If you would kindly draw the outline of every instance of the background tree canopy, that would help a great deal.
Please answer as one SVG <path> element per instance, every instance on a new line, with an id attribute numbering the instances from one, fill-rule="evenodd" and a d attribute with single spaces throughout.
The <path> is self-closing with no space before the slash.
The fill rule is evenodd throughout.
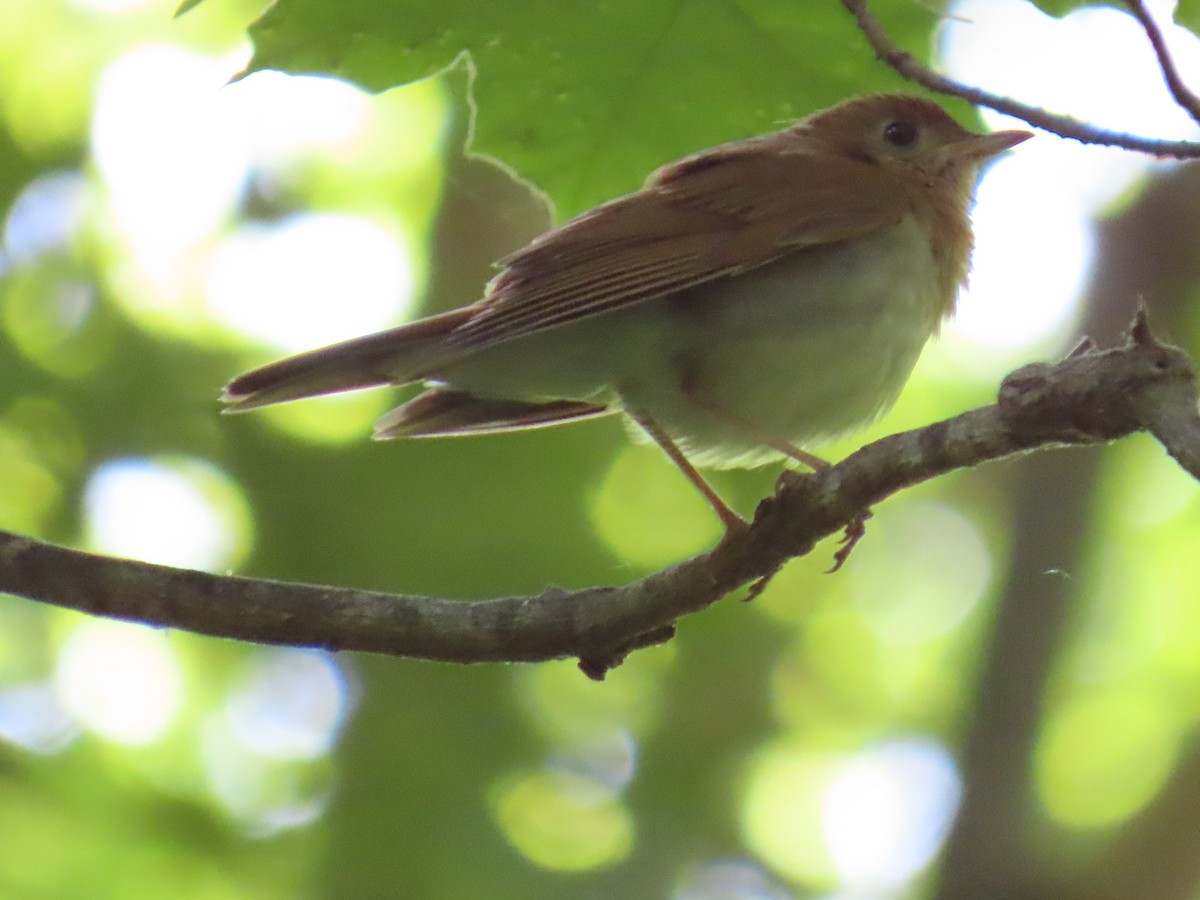
<path id="1" fill-rule="evenodd" d="M 597 684 L 570 663 L 469 667 L 258 647 L 104 621 L 0 595 L 0 896 L 22 898 L 547 897 L 1195 898 L 1200 895 L 1197 716 L 1200 712 L 1200 505 L 1195 484 L 1148 438 L 1041 455 L 940 478 L 884 503 L 845 571 L 826 577 L 832 545 L 786 567 L 751 605 L 726 601 L 685 620 L 671 643 L 636 653 Z M 473 440 L 370 444 L 369 423 L 396 399 L 388 390 L 220 418 L 215 397 L 230 376 L 271 358 L 477 299 L 492 262 L 548 225 L 639 185 L 651 169 L 697 149 L 771 129 L 856 93 L 901 88 L 838 2 L 618 0 L 589 4 L 444 0 L 204 0 L 176 19 L 160 0 L 19 0 L 0 10 L 0 208 L 7 210 L 0 254 L 0 528 L 107 553 L 217 571 L 466 599 L 626 582 L 712 545 L 720 529 L 703 502 L 654 449 L 631 445 L 615 420 Z M 1196 355 L 1200 174 L 1042 135 L 1019 153 L 1041 167 L 988 182 L 1018 208 L 1015 224 L 980 227 L 981 260 L 962 326 L 928 351 L 898 408 L 868 433 L 824 451 L 835 459 L 870 439 L 990 402 L 1007 369 L 1066 351 L 1082 332 L 1111 343 L 1143 299 L 1163 332 Z M 952 6 L 881 0 L 872 5 L 896 42 L 920 58 L 1060 110 L 1161 137 L 1194 136 L 1196 126 L 1171 107 L 1143 33 L 1127 14 L 1042 3 L 1060 22 L 1020 0 L 973 0 Z M 717 474 L 719 490 L 746 511 L 771 491 L 778 469 Z M 1071 189 L 1097 225 L 1071 220 L 1051 201 Z M 1189 33 L 1170 31 L 1182 67 L 1200 58 Z M 1176 18 L 1196 30 L 1200 4 L 1183 2 Z M 971 107 L 947 99 L 945 106 L 975 128 Z M 1076 258 L 1075 274 L 1043 263 Z"/>

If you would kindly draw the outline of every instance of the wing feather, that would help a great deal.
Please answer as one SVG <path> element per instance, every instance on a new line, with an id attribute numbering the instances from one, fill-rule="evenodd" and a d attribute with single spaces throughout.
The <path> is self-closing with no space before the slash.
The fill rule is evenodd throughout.
<path id="1" fill-rule="evenodd" d="M 849 239 L 898 223 L 911 210 L 907 194 L 888 171 L 869 160 L 834 154 L 814 143 L 802 126 L 772 135 L 730 144 L 685 159 L 657 171 L 640 191 L 607 203 L 536 239 L 532 244 L 501 261 L 502 270 L 492 281 L 474 315 L 450 336 L 459 346 L 480 347 L 678 292 L 770 262 L 790 252 Z"/>

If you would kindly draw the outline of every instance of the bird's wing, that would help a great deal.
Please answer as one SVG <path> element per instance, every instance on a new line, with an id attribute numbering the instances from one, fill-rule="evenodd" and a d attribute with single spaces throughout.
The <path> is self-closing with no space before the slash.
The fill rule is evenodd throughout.
<path id="1" fill-rule="evenodd" d="M 678 291 L 762 265 L 796 249 L 848 240 L 900 222 L 909 210 L 908 198 L 887 172 L 871 162 L 797 146 L 762 147 L 771 137 L 728 145 L 682 160 L 655 173 L 641 190 L 601 206 L 544 235 L 500 263 L 502 270 L 490 283 L 486 297 L 474 307 L 474 314 L 452 334 L 451 341 L 471 348 L 491 344 Z"/>

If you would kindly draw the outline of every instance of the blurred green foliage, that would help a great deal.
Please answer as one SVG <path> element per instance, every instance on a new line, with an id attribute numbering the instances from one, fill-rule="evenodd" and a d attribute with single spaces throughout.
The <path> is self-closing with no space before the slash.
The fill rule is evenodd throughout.
<path id="1" fill-rule="evenodd" d="M 372 445 L 364 435 L 386 397 L 222 420 L 214 398 L 229 376 L 276 353 L 206 311 L 205 255 L 244 226 L 314 209 L 380 219 L 417 246 L 420 301 L 429 310 L 474 300 L 492 261 L 546 226 L 545 190 L 562 218 L 637 185 L 651 168 L 698 148 L 771 128 L 853 93 L 897 88 L 837 3 L 616 0 L 589 4 L 391 0 L 205 0 L 174 21 L 165 1 L 114 11 L 55 0 L 6 4 L 0 15 L 0 208 L 54 172 L 80 179 L 82 209 L 64 236 L 25 256 L 14 251 L 11 215 L 0 275 L 0 527 L 91 547 L 87 492 L 97 470 L 116 459 L 156 460 L 192 480 L 240 544 L 221 564 L 270 577 L 469 598 L 625 581 L 712 544 L 714 523 L 673 469 L 644 447 L 630 447 L 617 421 L 473 440 Z M 954 750 L 976 715 L 974 685 L 1019 538 L 1014 466 L 948 476 L 882 505 L 846 572 L 827 578 L 830 545 L 786 568 L 753 605 L 727 601 L 684 622 L 671 645 L 640 652 L 598 685 L 568 664 L 460 668 L 379 657 L 320 662 L 176 633 L 143 639 L 89 631 L 80 617 L 0 596 L 0 896 L 19 898 L 563 897 L 784 896 L 833 890 L 838 874 L 822 804 L 849 759 L 883 741 L 913 737 Z M 1196 490 L 1150 442 L 1129 442 L 1104 454 L 1104 476 L 1091 502 L 1085 559 L 1061 576 L 1077 591 L 1071 628 L 1056 650 L 1029 818 L 1090 848 L 1147 804 L 1170 774 L 1200 711 Z M 167 279 L 181 294 L 170 304 L 138 264 L 111 208 L 89 128 L 100 81 L 119 59 L 148 44 L 170 44 L 213 59 L 240 53 L 250 68 L 336 76 L 374 91 L 433 77 L 415 92 L 375 95 L 376 140 L 358 155 L 320 154 L 251 178 L 240 201 Z M 99 710 L 74 707 L 69 669 L 93 650 L 103 671 L 135 657 L 159 675 L 151 686 L 130 675 L 121 695 L 145 714 L 158 695 L 163 726 L 144 741 L 97 727 Z M 898 408 L 867 437 L 929 422 L 992 398 L 994 374 L 922 368 Z M 937 19 L 934 5 L 882 0 L 873 5 L 900 44 L 927 56 Z M 300 746 L 252 732 L 290 711 L 323 722 L 329 746 Z M 771 489 L 775 471 L 719 473 L 717 486 L 745 510 Z M 715 865 L 744 859 L 743 893 L 715 891 Z M 193 522 L 166 515 L 155 527 L 188 535 Z M 504 164 L 463 153 L 476 103 L 473 148 Z"/>

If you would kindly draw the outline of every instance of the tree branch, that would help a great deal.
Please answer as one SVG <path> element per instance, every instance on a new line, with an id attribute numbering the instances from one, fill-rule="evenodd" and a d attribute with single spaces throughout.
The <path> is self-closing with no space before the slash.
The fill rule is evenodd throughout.
<path id="1" fill-rule="evenodd" d="M 1200 123 L 1200 97 L 1186 85 L 1167 47 L 1163 34 L 1142 0 L 1128 0 L 1128 4 L 1134 16 L 1142 27 L 1157 59 L 1166 84 L 1177 104 L 1191 115 L 1194 120 Z"/>
<path id="2" fill-rule="evenodd" d="M 859 27 L 879 58 L 903 77 L 919 84 L 933 92 L 961 98 L 975 105 L 984 106 L 1023 120 L 1031 125 L 1083 143 L 1115 146 L 1164 158 L 1189 159 L 1200 158 L 1200 142 L 1159 140 L 1131 135 L 1106 129 L 979 89 L 947 77 L 929 68 L 893 43 L 865 0 L 842 0 L 843 6 L 853 14 Z"/>
<path id="3" fill-rule="evenodd" d="M 956 469 L 1042 447 L 1089 444 L 1150 430 L 1193 477 L 1200 477 L 1200 425 L 1194 369 L 1183 352 L 1155 341 L 1140 313 L 1126 347 L 1075 354 L 1056 364 L 1036 364 L 1020 369 L 1005 380 L 996 403 L 923 428 L 882 438 L 825 471 L 810 475 L 784 472 L 773 495 L 760 503 L 753 523 L 706 553 L 622 587 L 602 587 L 570 592 L 552 588 L 539 595 L 470 602 L 217 575 L 95 555 L 0 531 L 0 591 L 83 612 L 246 641 L 371 652 L 457 662 L 528 661 L 577 656 L 588 676 L 599 678 L 633 649 L 670 639 L 677 618 L 703 609 L 739 587 L 768 577 L 788 560 L 804 554 L 873 505 L 905 488 Z"/>

